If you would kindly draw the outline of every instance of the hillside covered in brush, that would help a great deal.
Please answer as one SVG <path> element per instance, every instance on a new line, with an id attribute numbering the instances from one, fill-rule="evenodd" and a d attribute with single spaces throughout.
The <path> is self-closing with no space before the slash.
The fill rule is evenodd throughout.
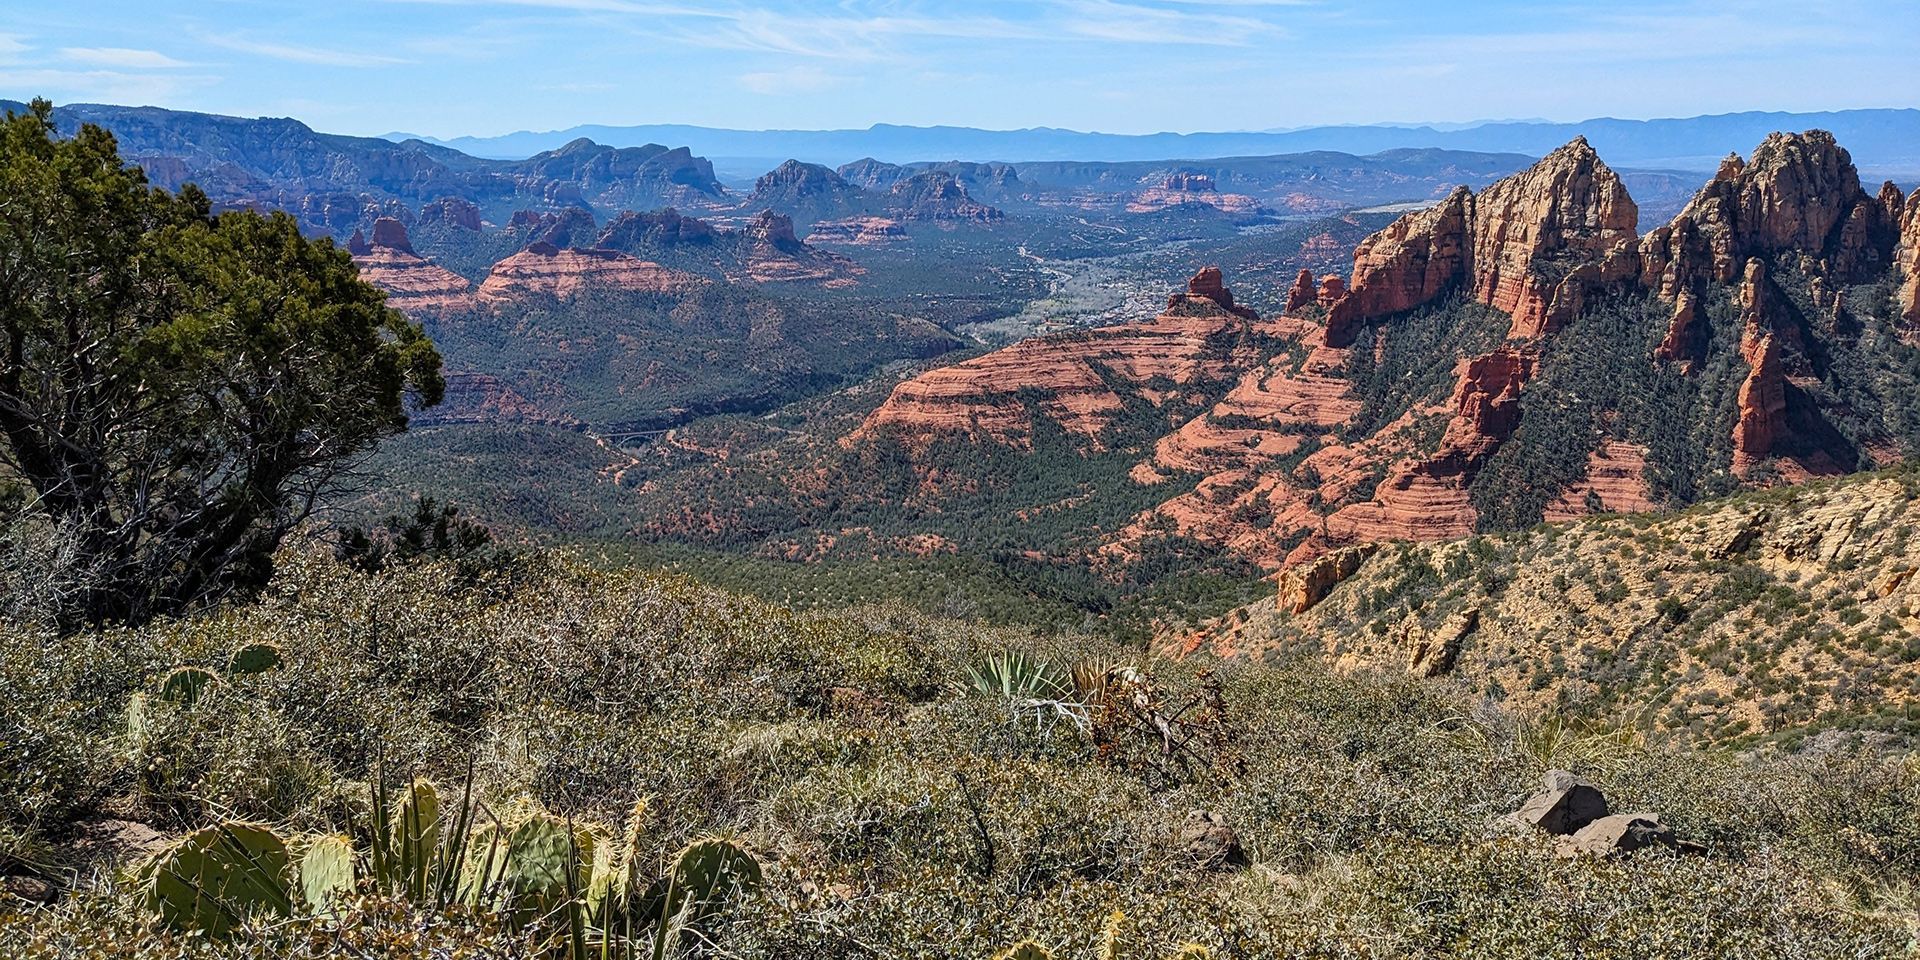
<path id="1" fill-rule="evenodd" d="M 0 951 L 11 957 L 348 955 L 518 957 L 598 955 L 605 932 L 632 931 L 613 955 L 787 958 L 854 955 L 984 958 L 1029 937 L 1069 957 L 1164 958 L 1191 941 L 1220 956 L 1469 957 L 1629 957 L 1900 956 L 1911 945 L 1917 772 L 1911 761 L 1842 739 L 1802 755 L 1702 753 L 1641 731 L 1581 728 L 1545 712 L 1507 711 L 1418 676 L 1336 676 L 1313 664 L 1181 663 L 1130 652 L 1094 635 L 1028 635 L 881 606 L 805 615 L 654 572 L 595 568 L 555 553 L 424 557 L 369 573 L 296 545 L 261 598 L 142 629 L 53 634 L 22 621 L 0 630 L 0 777 Z M 577 844 L 583 891 L 614 862 L 645 885 L 712 840 L 740 852 L 733 894 L 661 935 L 645 914 L 623 928 L 597 893 L 575 928 L 565 919 L 568 843 Z M 1553 768 L 1575 771 L 1619 811 L 1654 813 L 1681 845 L 1607 857 L 1562 855 L 1562 838 L 1508 820 Z M 220 887 L 232 919 L 203 913 L 152 885 L 224 850 L 212 824 L 268 859 L 249 886 Z M 447 861 L 483 877 L 485 857 L 515 850 L 499 887 L 479 899 L 439 882 L 438 852 L 460 839 Z M 416 848 L 425 888 L 372 853 Z M 421 785 L 434 784 L 438 817 L 422 821 Z M 216 923 L 215 937 L 177 930 Z"/>
<path id="2" fill-rule="evenodd" d="M 1347 548 L 1290 570 L 1275 595 L 1228 614 L 1186 639 L 1187 649 L 1254 658 L 1305 655 L 1339 667 L 1438 677 L 1487 697 L 1600 722 L 1625 723 L 1723 743 L 1797 742 L 1820 729 L 1865 729 L 1903 740 L 1917 732 L 1913 707 L 1920 698 L 1920 594 L 1916 591 L 1919 472 L 1904 468 L 1742 494 L 1671 514 L 1608 515 L 1467 539 Z"/>

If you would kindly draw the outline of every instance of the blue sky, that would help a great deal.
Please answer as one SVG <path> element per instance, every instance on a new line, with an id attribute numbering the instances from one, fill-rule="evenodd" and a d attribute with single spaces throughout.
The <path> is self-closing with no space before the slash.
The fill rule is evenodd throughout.
<path id="1" fill-rule="evenodd" d="M 747 128 L 860 128 L 876 122 L 1011 127 L 1050 126 L 1117 132 L 1271 129 L 1329 123 L 1678 116 L 1755 109 L 1812 110 L 1920 104 L 1920 0 L 1548 3 L 1387 0 L 840 0 L 41 0 L 11 0 L 0 7 L 0 97 L 144 104 L 244 115 L 295 116 L 323 130 L 369 135 L 398 129 L 443 137 L 584 124 L 686 123 Z"/>

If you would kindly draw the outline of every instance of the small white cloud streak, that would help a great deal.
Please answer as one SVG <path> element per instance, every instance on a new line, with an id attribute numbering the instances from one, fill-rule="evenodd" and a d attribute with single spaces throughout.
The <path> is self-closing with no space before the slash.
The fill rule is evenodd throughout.
<path id="1" fill-rule="evenodd" d="M 406 59 L 382 55 L 284 44 L 258 40 L 239 35 L 203 34 L 198 39 L 210 45 L 241 53 L 289 62 L 338 67 L 365 67 L 413 63 Z"/>
<path id="2" fill-rule="evenodd" d="M 190 67 L 194 65 L 151 50 L 103 47 L 68 47 L 59 50 L 60 57 L 70 61 L 97 66 L 128 69 L 176 69 Z"/>

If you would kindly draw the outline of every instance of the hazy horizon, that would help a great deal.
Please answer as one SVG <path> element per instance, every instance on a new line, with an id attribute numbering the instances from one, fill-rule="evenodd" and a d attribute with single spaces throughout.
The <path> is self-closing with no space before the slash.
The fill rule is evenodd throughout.
<path id="1" fill-rule="evenodd" d="M 1042 127 L 1117 134 L 1262 131 L 1316 126 L 1679 117 L 1759 110 L 1801 112 L 1914 106 L 1890 99 L 1920 87 L 1920 20 L 1899 0 L 1861 0 L 1809 9 L 1750 2 L 1539 6 L 1503 0 L 1439 8 L 1403 1 L 1368 5 L 1316 0 L 1045 0 L 1039 3 L 743 0 L 696 6 L 644 0 L 357 0 L 322 6 L 273 0 L 216 0 L 212 3 L 102 1 L 0 13 L 0 88 L 7 96 L 154 106 L 244 116 L 293 116 L 328 131 L 375 136 L 398 131 L 448 139 L 603 125 L 677 124 L 741 130 L 837 130 L 884 124 L 1013 130 Z"/>

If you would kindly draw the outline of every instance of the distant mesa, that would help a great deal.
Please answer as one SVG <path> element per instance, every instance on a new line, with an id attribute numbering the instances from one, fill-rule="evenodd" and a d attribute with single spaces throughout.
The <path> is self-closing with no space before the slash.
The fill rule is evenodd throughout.
<path id="1" fill-rule="evenodd" d="M 1213 176 L 1197 170 L 1177 170 L 1158 178 L 1156 183 L 1134 195 L 1125 208 L 1131 213 L 1152 213 L 1187 204 L 1197 204 L 1235 215 L 1253 215 L 1264 211 L 1258 200 L 1250 196 L 1220 193 Z"/>
<path id="2" fill-rule="evenodd" d="M 1206 267 L 1191 277 L 1184 292 L 1171 295 L 1167 311 L 1151 320 L 1030 339 L 964 363 L 934 370 L 898 384 L 888 399 L 844 442 L 851 446 L 883 434 L 903 437 L 911 446 L 922 446 L 945 434 L 960 434 L 992 442 L 1028 446 L 1035 416 L 1050 418 L 1067 434 L 1093 441 L 1126 406 L 1121 384 L 1156 406 L 1178 400 L 1186 387 L 1227 377 L 1236 368 L 1254 361 L 1253 311 L 1236 305 L 1218 267 Z"/>
<path id="3" fill-rule="evenodd" d="M 370 240 L 357 229 L 346 244 L 363 279 L 387 292 L 389 305 L 409 314 L 428 313 L 462 308 L 471 304 L 471 283 L 466 279 L 415 254 L 405 224 L 395 218 L 382 217 L 373 221 Z"/>
<path id="4" fill-rule="evenodd" d="M 480 299 L 494 302 L 538 296 L 569 300 L 592 290 L 653 293 L 675 295 L 687 293 L 707 282 L 696 275 L 670 270 L 656 263 L 614 251 L 599 249 L 562 248 L 541 239 L 496 264 L 477 290 Z"/>
<path id="5" fill-rule="evenodd" d="M 899 221 L 884 217 L 870 216 L 860 216 L 816 223 L 808 237 L 810 243 L 841 244 L 864 246 L 888 244 L 909 239 L 907 232 Z"/>
<path id="6" fill-rule="evenodd" d="M 891 196 L 888 206 L 894 219 L 911 221 L 991 223 L 1003 219 L 1004 215 L 1000 210 L 975 201 L 964 186 L 953 174 L 938 169 L 915 174 L 894 184 L 890 191 Z"/>

